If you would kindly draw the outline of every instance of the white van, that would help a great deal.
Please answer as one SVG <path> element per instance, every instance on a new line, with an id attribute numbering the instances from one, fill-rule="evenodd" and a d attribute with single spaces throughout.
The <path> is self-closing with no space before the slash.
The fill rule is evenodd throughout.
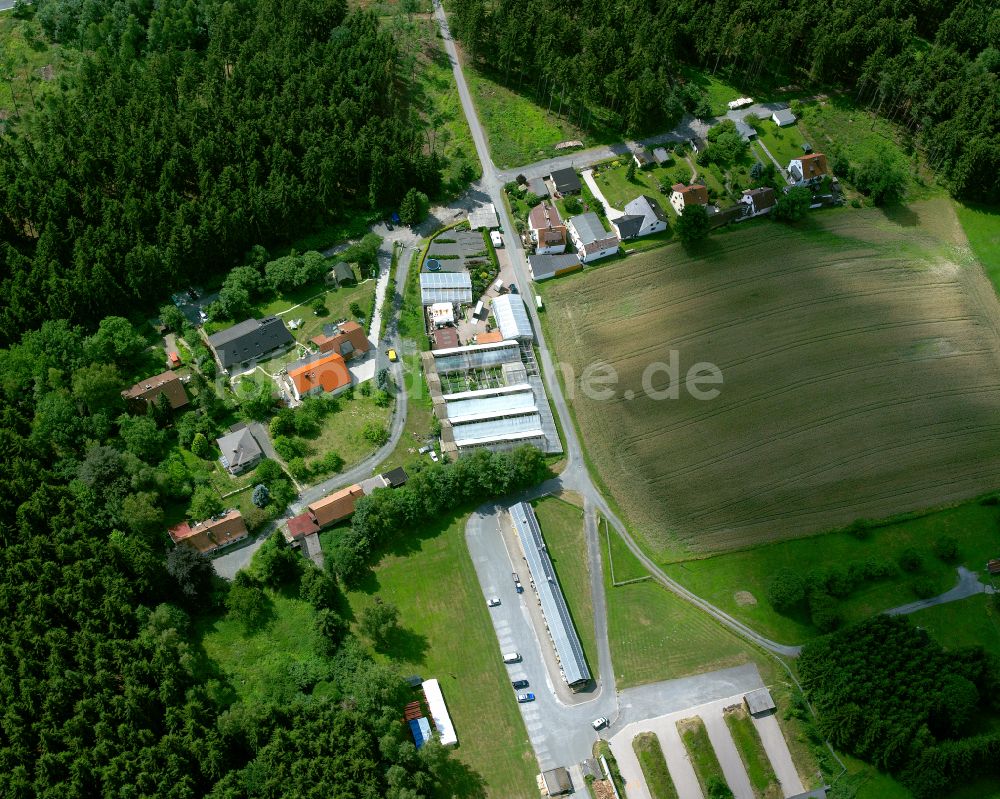
<path id="1" fill-rule="evenodd" d="M 521 655 L 517 652 L 509 652 L 503 654 L 503 662 L 507 664 L 517 663 L 521 661 Z"/>

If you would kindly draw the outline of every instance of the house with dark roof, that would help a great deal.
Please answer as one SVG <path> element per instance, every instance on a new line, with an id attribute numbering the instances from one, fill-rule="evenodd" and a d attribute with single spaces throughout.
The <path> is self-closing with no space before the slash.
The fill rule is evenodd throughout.
<path id="1" fill-rule="evenodd" d="M 231 474 L 236 475 L 255 467 L 263 457 L 263 451 L 248 427 L 243 427 L 215 440 L 221 451 L 220 462 Z"/>
<path id="2" fill-rule="evenodd" d="M 545 198 L 549 197 L 549 189 L 543 178 L 539 177 L 529 179 L 527 186 L 528 192 L 538 197 Z"/>
<path id="3" fill-rule="evenodd" d="M 706 187 L 699 184 L 686 185 L 679 183 L 673 185 L 670 200 L 672 206 L 678 215 L 682 215 L 685 207 L 696 204 L 701 205 L 707 205 L 709 200 Z"/>
<path id="4" fill-rule="evenodd" d="M 274 316 L 270 316 L 259 319 L 249 319 L 208 337 L 208 342 L 222 369 L 227 370 L 235 366 L 243 366 L 253 361 L 272 356 L 294 344 L 294 339 L 282 320 Z"/>
<path id="5" fill-rule="evenodd" d="M 561 253 L 565 251 L 567 239 L 567 230 L 555 205 L 543 201 L 534 207 L 529 214 L 529 225 L 531 237 L 536 246 L 536 252 L 540 254 L 555 253 Z"/>
<path id="6" fill-rule="evenodd" d="M 774 189 L 767 187 L 743 190 L 739 203 L 742 207 L 743 218 L 750 218 L 769 213 L 776 204 L 776 195 Z"/>
<path id="7" fill-rule="evenodd" d="M 187 405 L 189 401 L 182 383 L 178 374 L 169 370 L 153 377 L 140 381 L 121 394 L 129 411 L 138 414 L 145 413 L 148 407 L 157 403 L 161 396 L 165 396 L 172 410 Z"/>
<path id="8" fill-rule="evenodd" d="M 564 168 L 552 171 L 550 177 L 558 193 L 562 195 L 580 193 L 582 189 L 581 183 L 574 169 L 570 168 Z"/>
<path id="9" fill-rule="evenodd" d="M 561 254 L 541 254 L 529 255 L 527 259 L 532 278 L 535 282 L 577 271 L 583 268 L 579 258 L 575 253 L 563 253 Z"/>
<path id="10" fill-rule="evenodd" d="M 792 180 L 798 184 L 811 184 L 821 181 L 827 174 L 828 170 L 826 156 L 821 153 L 812 153 L 790 160 L 787 170 Z"/>
<path id="11" fill-rule="evenodd" d="M 325 277 L 325 284 L 339 286 L 350 283 L 356 283 L 357 279 L 353 267 L 348 263 L 341 261 L 336 264 L 329 271 Z"/>
<path id="12" fill-rule="evenodd" d="M 620 239 L 625 240 L 663 231 L 667 228 L 666 216 L 656 200 L 646 195 L 640 195 L 625 206 L 624 215 L 611 222 Z"/>
<path id="13" fill-rule="evenodd" d="M 617 253 L 620 242 L 616 234 L 606 231 L 598 216 L 593 211 L 571 218 L 568 222 L 568 227 L 582 262 L 588 263 Z"/>
<path id="14" fill-rule="evenodd" d="M 639 169 L 649 169 L 655 166 L 656 162 L 649 150 L 645 148 L 642 148 L 633 153 L 633 161 Z"/>

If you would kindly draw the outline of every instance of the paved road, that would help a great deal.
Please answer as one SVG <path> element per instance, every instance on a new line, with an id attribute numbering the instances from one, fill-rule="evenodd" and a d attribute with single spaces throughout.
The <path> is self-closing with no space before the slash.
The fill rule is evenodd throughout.
<path id="1" fill-rule="evenodd" d="M 958 584 L 953 588 L 937 596 L 905 604 L 887 611 L 887 615 L 903 615 L 950 602 L 961 600 L 982 593 L 992 593 L 992 587 L 985 585 L 979 580 L 978 575 L 964 567 L 958 567 L 957 571 L 959 579 Z"/>

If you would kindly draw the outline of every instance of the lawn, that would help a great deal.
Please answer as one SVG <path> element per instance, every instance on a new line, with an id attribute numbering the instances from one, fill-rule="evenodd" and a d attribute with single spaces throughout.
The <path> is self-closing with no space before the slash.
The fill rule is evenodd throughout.
<path id="1" fill-rule="evenodd" d="M 609 568 L 605 564 L 604 573 L 607 604 L 609 640 L 618 689 L 655 681 L 674 678 L 739 665 L 750 660 L 751 652 L 737 636 L 657 583 L 650 580 L 614 588 L 611 584 Z M 641 573 L 641 565 L 622 544 L 619 552 L 613 545 L 616 575 Z M 618 537 L 612 534 L 613 543 Z"/>
<path id="2" fill-rule="evenodd" d="M 547 497 L 532 503 L 561 588 L 566 600 L 591 673 L 597 673 L 598 667 L 596 638 L 590 588 L 589 570 L 582 509 L 559 498 Z"/>
<path id="3" fill-rule="evenodd" d="M 632 180 L 627 178 L 628 162 L 625 158 L 599 166 L 595 179 L 606 199 L 616 210 L 623 210 L 626 204 L 641 194 L 645 194 L 654 198 L 668 213 L 672 213 L 672 208 L 669 204 L 669 188 L 673 184 L 669 176 L 676 166 L 668 168 L 656 167 L 646 170 L 636 169 Z M 662 184 L 667 190 L 666 195 L 660 191 L 658 184 Z"/>
<path id="4" fill-rule="evenodd" d="M 876 518 L 959 502 L 995 488 L 1000 480 L 1000 453 L 990 445 L 1000 399 L 998 360 L 1000 314 L 992 287 L 973 263 L 950 202 L 936 199 L 899 209 L 816 213 L 798 227 L 767 222 L 713 235 L 704 246 L 691 251 L 672 244 L 545 285 L 545 323 L 591 463 L 652 555 L 670 561 L 796 538 L 848 525 L 859 518 Z M 686 376 L 695 365 L 714 364 L 723 382 L 694 390 Z M 610 367 L 608 385 L 595 386 L 587 371 L 597 352 Z"/>
<path id="5" fill-rule="evenodd" d="M 538 769 L 519 710 L 513 699 L 488 611 L 464 538 L 465 514 L 436 520 L 423 529 L 409 531 L 398 551 L 383 558 L 363 585 L 348 595 L 355 618 L 378 596 L 400 608 L 403 633 L 390 653 L 381 656 L 397 665 L 401 673 L 438 678 L 460 742 L 455 755 L 484 778 L 487 796 L 497 799 L 534 799 L 537 795 L 534 778 Z"/>
<path id="6" fill-rule="evenodd" d="M 771 119 L 763 119 L 753 123 L 758 133 L 758 139 L 767 149 L 783 168 L 787 168 L 788 163 L 793 159 L 801 157 L 804 153 L 802 145 L 806 141 L 797 124 L 779 128 Z M 765 164 L 770 163 L 765 154 L 761 153 L 761 159 Z"/>
<path id="7" fill-rule="evenodd" d="M 723 785 L 727 784 L 717 757 L 701 718 L 697 716 L 677 722 L 677 727 L 705 797 L 712 795 L 707 787 L 710 782 L 720 781 Z"/>
<path id="8" fill-rule="evenodd" d="M 270 608 L 268 623 L 258 631 L 247 633 L 241 624 L 222 615 L 202 617 L 195 622 L 195 640 L 199 639 L 206 655 L 218 666 L 239 698 L 254 703 L 272 702 L 283 703 L 291 701 L 298 691 L 297 680 L 312 672 L 314 676 L 321 677 L 322 662 L 313 654 L 311 638 L 308 632 L 311 628 L 313 609 L 307 602 L 294 597 L 295 591 L 275 592 L 267 589 Z"/>
<path id="9" fill-rule="evenodd" d="M 865 541 L 848 532 L 836 532 L 768 545 L 703 559 L 664 564 L 666 573 L 694 592 L 768 637 L 787 643 L 802 642 L 818 634 L 804 614 L 789 616 L 777 613 L 767 600 L 767 588 L 776 571 L 785 568 L 799 570 L 835 564 L 839 566 L 872 558 L 896 561 L 904 550 L 914 548 L 922 555 L 923 562 L 919 571 L 912 575 L 900 570 L 891 578 L 863 585 L 839 604 L 846 622 L 859 621 L 873 614 L 915 600 L 911 585 L 917 577 L 929 580 L 937 593 L 950 589 L 958 581 L 955 566 L 943 563 L 931 551 L 932 542 L 944 535 L 952 536 L 959 541 L 960 561 L 973 570 L 982 572 L 987 559 L 1000 553 L 1000 508 L 971 501 L 960 505 L 873 530 Z"/>
<path id="10" fill-rule="evenodd" d="M 684 67 L 680 72 L 685 81 L 692 82 L 706 93 L 714 115 L 722 117 L 728 110 L 728 102 L 744 96 L 752 96 L 759 102 L 763 99 L 746 91 L 738 89 L 717 76 L 692 67 Z"/>
<path id="11" fill-rule="evenodd" d="M 621 583 L 649 576 L 648 572 L 638 559 L 633 555 L 619 535 L 612 531 L 606 520 L 602 516 L 599 520 L 599 528 L 604 548 L 602 554 L 607 553 L 609 564 L 608 568 L 613 571 L 614 582 Z"/>
<path id="12" fill-rule="evenodd" d="M 32 12 L 30 19 L 17 19 L 10 11 L 0 13 L 0 41 L 12 72 L 13 77 L 0 83 L 0 121 L 7 116 L 28 116 L 48 95 L 59 91 L 59 77 L 72 69 L 78 57 L 76 50 L 48 42 Z"/>
<path id="13" fill-rule="evenodd" d="M 310 454 L 305 457 L 306 466 L 313 467 L 327 452 L 336 452 L 343 460 L 345 469 L 350 468 L 378 448 L 363 437 L 363 429 L 367 424 L 372 423 L 388 426 L 392 413 L 392 406 L 379 407 L 371 396 L 366 397 L 358 389 L 335 398 L 339 404 L 338 410 L 325 416 L 320 424 L 320 430 L 317 437 L 305 440 Z M 316 472 L 311 478 L 317 479 L 328 473 Z"/>
<path id="14" fill-rule="evenodd" d="M 977 205 L 956 203 L 956 213 L 968 239 L 970 247 L 983 266 L 998 293 L 1000 293 L 1000 206 Z"/>
<path id="15" fill-rule="evenodd" d="M 669 773 L 663 752 L 658 738 L 655 733 L 647 732 L 638 734 L 632 741 L 632 745 L 642 770 L 646 785 L 652 799 L 677 799 L 678 795 L 672 779 Z"/>
<path id="16" fill-rule="evenodd" d="M 947 648 L 957 648 L 975 646 L 981 646 L 1000 658 L 1000 609 L 993 598 L 985 595 L 978 595 L 959 601 L 950 603 L 919 611 L 910 616 L 913 623 L 927 630 L 933 638 Z"/>
<path id="17" fill-rule="evenodd" d="M 782 791 L 756 728 L 744 707 L 740 706 L 725 713 L 724 717 L 742 761 L 746 769 L 756 799 L 782 799 Z"/>

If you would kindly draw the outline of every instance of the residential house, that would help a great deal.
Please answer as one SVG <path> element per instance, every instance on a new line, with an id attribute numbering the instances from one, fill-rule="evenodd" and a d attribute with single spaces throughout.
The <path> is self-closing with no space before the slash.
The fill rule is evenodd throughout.
<path id="1" fill-rule="evenodd" d="M 362 356 L 371 349 L 371 344 L 364 331 L 363 327 L 354 321 L 346 321 L 338 324 L 325 327 L 324 333 L 311 339 L 312 343 L 318 348 L 319 352 L 324 354 L 334 352 L 340 355 L 345 360 L 350 360 Z"/>
<path id="2" fill-rule="evenodd" d="M 704 151 L 708 148 L 708 141 L 702 137 L 695 136 L 688 140 L 691 147 L 696 153 Z"/>
<path id="3" fill-rule="evenodd" d="M 811 184 L 820 181 L 827 173 L 827 161 L 825 155 L 821 153 L 811 153 L 792 160 L 789 163 L 787 170 L 793 181 L 798 184 Z"/>
<path id="4" fill-rule="evenodd" d="M 570 168 L 553 170 L 550 176 L 557 192 L 561 195 L 581 193 L 582 188 L 581 183 L 574 169 Z"/>
<path id="5" fill-rule="evenodd" d="M 663 147 L 658 147 L 653 150 L 653 157 L 657 164 L 662 165 L 666 163 L 670 163 L 672 160 L 671 154 Z"/>
<path id="6" fill-rule="evenodd" d="M 549 189 L 543 178 L 539 177 L 536 177 L 529 180 L 527 185 L 528 193 L 529 193 L 541 198 L 545 198 L 549 197 Z"/>
<path id="7" fill-rule="evenodd" d="M 633 153 L 633 160 L 637 167 L 641 169 L 649 169 L 655 166 L 655 161 L 649 150 L 645 148 L 642 148 Z"/>
<path id="8" fill-rule="evenodd" d="M 272 315 L 259 320 L 249 319 L 208 337 L 208 342 L 222 369 L 227 370 L 235 366 L 242 366 L 283 350 L 294 344 L 294 340 L 283 321 Z"/>
<path id="9" fill-rule="evenodd" d="M 295 399 L 300 400 L 307 396 L 327 393 L 335 395 L 343 392 L 351 385 L 352 379 L 344 359 L 339 353 L 331 352 L 295 368 L 289 368 L 287 374 Z"/>
<path id="10" fill-rule="evenodd" d="M 773 112 L 771 116 L 772 121 L 779 127 L 784 127 L 794 124 L 797 120 L 797 118 L 790 108 L 785 108 Z"/>
<path id="11" fill-rule="evenodd" d="M 355 484 L 338 491 L 312 503 L 307 506 L 309 512 L 314 516 L 316 523 L 320 529 L 327 527 L 351 516 L 354 512 L 357 500 L 364 495 L 361 485 Z"/>
<path id="12" fill-rule="evenodd" d="M 436 303 L 429 306 L 428 311 L 431 323 L 434 328 L 442 327 L 454 324 L 455 320 L 454 304 L 446 302 L 444 303 Z"/>
<path id="13" fill-rule="evenodd" d="M 326 285 L 339 286 L 349 283 L 356 283 L 357 279 L 354 270 L 350 264 L 340 261 L 331 268 L 324 278 Z"/>
<path id="14" fill-rule="evenodd" d="M 569 230 L 582 262 L 587 263 L 618 253 L 619 240 L 616 235 L 605 230 L 598 216 L 593 211 L 571 218 L 568 222 Z"/>
<path id="15" fill-rule="evenodd" d="M 263 457 L 263 451 L 248 427 L 242 426 L 222 437 L 217 439 L 216 442 L 221 452 L 220 462 L 231 474 L 236 475 L 253 468 Z"/>
<path id="16" fill-rule="evenodd" d="M 543 254 L 529 255 L 527 259 L 532 278 L 535 282 L 580 270 L 582 265 L 576 253 L 565 253 L 563 254 Z"/>
<path id="17" fill-rule="evenodd" d="M 624 206 L 624 215 L 611 222 L 620 239 L 625 240 L 647 235 L 665 230 L 667 226 L 666 216 L 656 200 L 646 195 L 641 195 Z"/>
<path id="18" fill-rule="evenodd" d="M 182 361 L 179 355 L 176 351 L 171 351 L 168 355 L 168 366 L 170 370 L 176 369 L 182 366 Z"/>
<path id="19" fill-rule="evenodd" d="M 244 520 L 239 510 L 233 509 L 192 525 L 185 521 L 169 529 L 168 534 L 175 545 L 188 547 L 203 554 L 207 554 L 221 547 L 247 537 L 248 531 Z"/>
<path id="20" fill-rule="evenodd" d="M 749 218 L 769 213 L 776 204 L 776 195 L 774 190 L 769 187 L 762 187 L 760 188 L 743 190 L 739 203 L 743 206 L 743 218 Z"/>
<path id="21" fill-rule="evenodd" d="M 138 414 L 145 413 L 148 407 L 159 402 L 161 396 L 165 396 L 172 410 L 187 405 L 189 401 L 178 373 L 168 371 L 141 381 L 121 393 L 129 411 Z"/>
<path id="22" fill-rule="evenodd" d="M 529 226 L 532 240 L 536 243 L 536 252 L 540 254 L 548 254 L 563 253 L 566 247 L 567 237 L 567 229 L 563 223 L 557 208 L 553 205 L 543 201 L 534 207 L 529 214 Z"/>
<path id="23" fill-rule="evenodd" d="M 755 128 L 742 119 L 736 119 L 735 124 L 736 130 L 744 141 L 749 142 L 757 137 L 757 132 Z"/>
<path id="24" fill-rule="evenodd" d="M 685 208 L 690 205 L 707 205 L 709 200 L 707 189 L 703 185 L 697 184 L 686 185 L 680 183 L 672 185 L 672 192 L 670 198 L 670 203 L 678 215 L 682 215 Z"/>

